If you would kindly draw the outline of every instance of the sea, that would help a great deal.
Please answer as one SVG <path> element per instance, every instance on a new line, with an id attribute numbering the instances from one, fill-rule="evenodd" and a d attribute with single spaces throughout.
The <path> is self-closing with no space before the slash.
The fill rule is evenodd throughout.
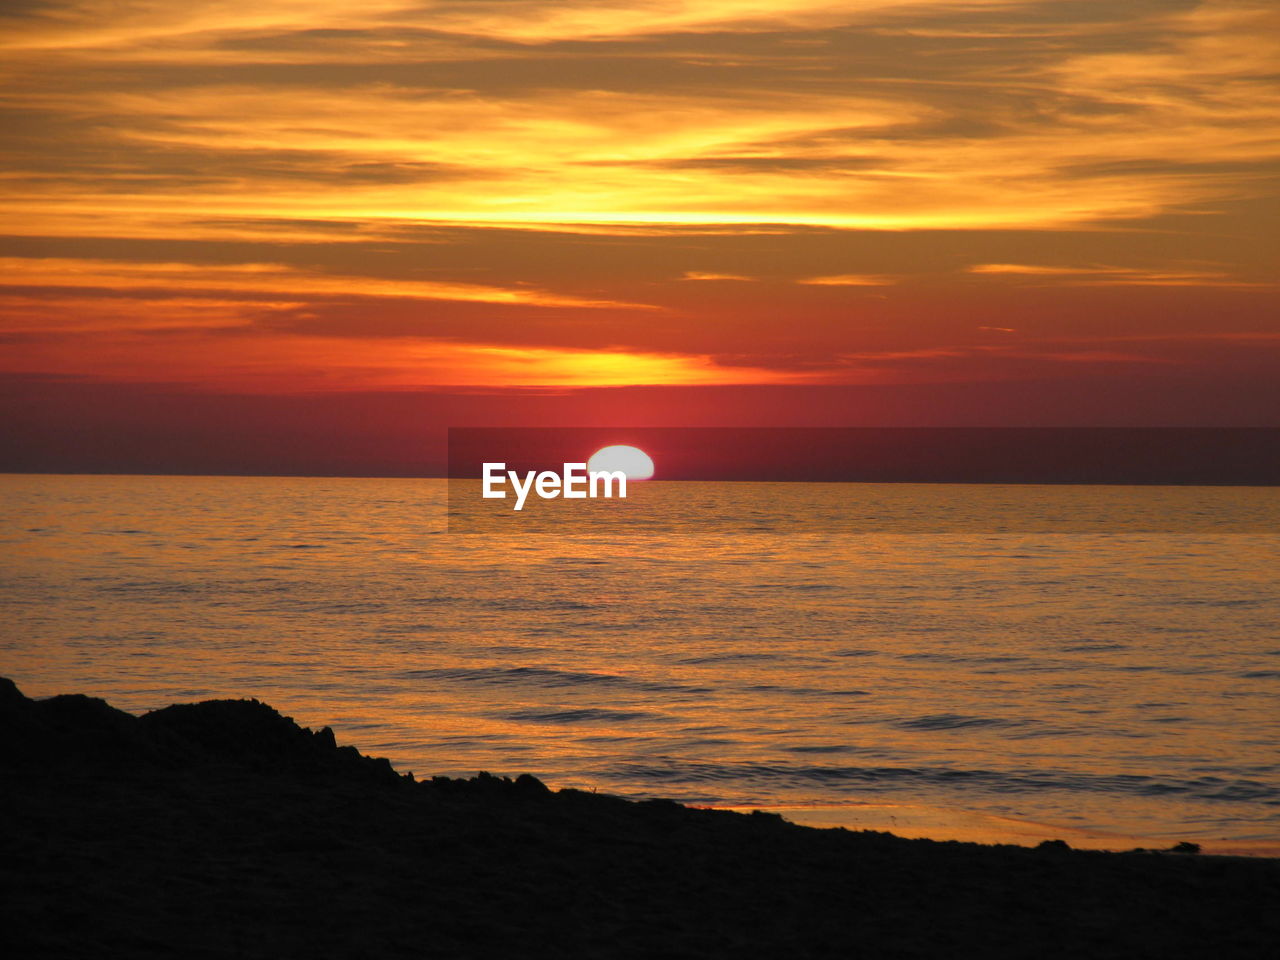
<path id="1" fill-rule="evenodd" d="M 450 529 L 448 480 L 412 479 L 0 475 L 0 671 L 33 697 L 83 692 L 133 712 L 210 698 L 255 698 L 419 777 L 534 774 L 552 787 L 779 813 L 795 822 L 949 839 L 1029 843 L 1057 837 L 1077 846 L 1119 849 L 1198 843 L 1207 853 L 1280 854 L 1280 534 L 1280 490 L 1267 488 L 1152 488 L 663 482 L 631 485 L 663 522 Z M 793 522 L 797 502 L 832 519 L 886 501 L 915 516 L 934 510 L 941 495 L 992 521 L 945 534 Z M 1048 533 L 1016 517 L 1076 510 L 1083 501 L 1115 525 Z M 1169 515 L 1165 524 L 1125 525 L 1135 503 Z M 1216 533 L 1215 516 L 1243 512 L 1256 522 Z"/>

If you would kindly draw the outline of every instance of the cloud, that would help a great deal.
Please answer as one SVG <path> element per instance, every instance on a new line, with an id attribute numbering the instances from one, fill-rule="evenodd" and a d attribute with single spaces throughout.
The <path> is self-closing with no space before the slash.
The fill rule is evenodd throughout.
<path id="1" fill-rule="evenodd" d="M 15 17 L 10 37 L 22 97 L 9 100 L 7 122 L 37 113 L 44 123 L 19 149 L 11 199 L 26 220 L 54 217 L 73 199 L 81 217 L 95 212 L 130 232 L 152 217 L 253 217 L 628 227 L 771 224 L 883 229 L 1047 228 L 1154 216 L 1261 190 L 1258 166 L 1275 160 L 1277 97 L 1270 75 L 1274 15 L 1257 5 L 1217 3 L 1187 13 L 1177 4 L 1143 3 L 1122 12 L 1090 2 L 1049 7 L 989 1 L 963 5 L 887 0 L 872 2 L 431 3 L 316 4 L 271 0 L 252 7 L 223 3 L 112 5 L 85 1 L 51 17 Z M 971 33 L 1010 31 L 1021 23 L 1036 35 L 995 45 L 977 43 Z M 261 53 L 276 42 L 277 60 L 245 67 L 247 42 Z M 340 71 L 325 65 L 334 45 L 350 60 Z M 1194 141 L 1198 167 L 1180 163 Z M 170 51 L 172 61 L 156 66 L 157 49 Z"/>
<path id="2" fill-rule="evenodd" d="M 754 281 L 755 278 L 743 275 L 724 273 L 692 271 L 685 271 L 680 279 L 695 281 L 742 281 L 747 282 Z"/>
<path id="3" fill-rule="evenodd" d="M 836 275 L 810 277 L 798 280 L 800 284 L 816 286 L 881 286 L 897 283 L 896 278 L 884 276 L 863 274 L 838 274 Z"/>
<path id="4" fill-rule="evenodd" d="M 327 297 L 398 298 L 508 304 L 544 307 L 655 309 L 648 305 L 582 298 L 518 286 L 499 287 L 476 284 L 409 279 L 389 279 L 366 276 L 346 276 L 308 271 L 273 263 L 201 264 L 166 262 L 128 262 L 58 258 L 0 257 L 0 267 L 9 285 L 120 290 L 161 290 L 185 293 L 202 290 L 217 292 L 257 292 L 272 296 L 283 294 L 313 298 Z"/>
<path id="5" fill-rule="evenodd" d="M 391 28 L 528 43 L 574 40 L 604 40 L 701 31 L 762 32 L 832 28 L 898 13 L 937 9 L 938 0 L 679 0 L 461 0 L 368 0 L 356 6 L 342 0 L 266 0 L 253 6 L 225 0 L 196 0 L 176 5 L 157 0 L 70 0 L 59 5 L 58 17 L 10 16 L 5 44 L 10 49 L 44 51 L 98 49 L 198 40 L 208 43 L 231 35 L 270 36 L 284 32 L 335 34 L 343 41 L 359 40 L 361 33 Z M 978 9 L 1017 6 L 1025 0 L 980 0 L 969 7 Z"/>
<path id="6" fill-rule="evenodd" d="M 290 393 L 320 390 L 417 389 L 446 386 L 543 387 L 776 383 L 804 382 L 809 378 L 759 367 L 720 365 L 712 356 L 624 350 L 592 350 L 502 346 L 419 338 L 394 342 L 260 334 L 214 340 L 189 327 L 156 336 L 157 331 L 121 330 L 46 332 L 41 338 L 18 334 L 26 350 L 9 352 L 0 359 L 0 373 L 98 380 L 153 380 L 161 370 L 164 383 L 243 392 Z"/>
<path id="7" fill-rule="evenodd" d="M 999 263 L 973 265 L 967 268 L 969 273 L 1014 277 L 1046 278 L 1058 283 L 1085 285 L 1258 287 L 1266 285 L 1233 278 L 1229 273 L 1219 270 L 1187 269 L 1156 269 L 1097 265 L 1081 267 Z"/>
<path id="8" fill-rule="evenodd" d="M 0 189 L 9 217 L 5 332 L 22 338 L 22 369 L 249 383 L 274 370 L 290 384 L 396 383 L 583 382 L 591 377 L 715 383 L 725 378 L 912 376 L 925 369 L 976 376 L 1103 363 L 1145 349 L 1088 343 L 1057 360 L 1063 335 L 1095 326 L 1120 334 L 1193 336 L 1228 317 L 1241 335 L 1269 321 L 1280 103 L 1273 76 L 1280 16 L 1271 4 L 1227 0 L 1041 3 L 1010 0 L 433 0 L 261 0 L 30 2 L 8 7 L 1 29 L 7 84 L 0 106 L 8 158 Z"/>
<path id="9" fill-rule="evenodd" d="M 27 293 L 9 293 L 0 286 L 0 331 L 30 338 L 33 342 L 45 336 L 60 337 L 69 334 L 120 331 L 161 333 L 175 331 L 192 332 L 198 330 L 208 332 L 242 330 L 277 314 L 294 312 L 304 307 L 304 303 L 266 299 L 237 299 L 225 297 L 185 297 L 169 293 L 162 298 L 123 295 L 107 297 L 64 289 L 46 288 Z"/>

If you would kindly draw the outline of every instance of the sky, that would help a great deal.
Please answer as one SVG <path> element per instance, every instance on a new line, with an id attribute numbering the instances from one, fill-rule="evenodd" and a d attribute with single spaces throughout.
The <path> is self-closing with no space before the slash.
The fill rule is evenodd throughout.
<path id="1" fill-rule="evenodd" d="M 1271 0 L 1053 0 L 648 0 L 362 0 L 17 1 L 0 18 L 3 223 L 0 227 L 0 395 L 11 412 L 0 432 L 11 469 L 412 472 L 450 425 L 1280 425 L 1280 199 L 1280 11 Z"/>

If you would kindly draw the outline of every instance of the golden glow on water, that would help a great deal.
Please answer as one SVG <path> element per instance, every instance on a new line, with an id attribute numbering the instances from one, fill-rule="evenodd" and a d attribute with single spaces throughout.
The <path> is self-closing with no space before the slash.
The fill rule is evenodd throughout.
<path id="1" fill-rule="evenodd" d="M 444 481 L 220 478 L 5 477 L 0 597 L 13 625 L 0 645 L 5 671 L 32 695 L 85 691 L 133 711 L 209 697 L 258 696 L 306 724 L 335 726 L 340 738 L 422 775 L 532 772 L 553 784 L 711 804 L 853 810 L 869 826 L 890 806 L 949 812 L 942 820 L 912 813 L 912 829 L 969 836 L 994 828 L 1026 835 L 1016 823 L 1047 824 L 1068 839 L 1107 834 L 1162 847 L 1184 839 L 1232 850 L 1277 843 L 1276 650 L 1274 580 L 1280 537 L 1258 535 L 864 535 L 814 531 L 718 534 L 707 522 L 716 497 L 679 495 L 689 515 L 670 532 L 621 537 L 578 532 L 558 537 L 443 533 Z M 770 485 L 730 484 L 722 513 L 777 511 Z M 840 496 L 842 485 L 814 485 L 813 497 Z M 639 486 L 662 497 L 662 481 Z"/>

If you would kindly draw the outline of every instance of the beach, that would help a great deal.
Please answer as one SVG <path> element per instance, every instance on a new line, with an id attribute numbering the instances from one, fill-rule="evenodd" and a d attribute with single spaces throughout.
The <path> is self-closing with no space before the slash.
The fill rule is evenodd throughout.
<path id="1" fill-rule="evenodd" d="M 553 791 L 532 777 L 412 778 L 333 740 L 332 730 L 308 731 L 257 701 L 218 701 L 170 707 L 138 718 L 83 695 L 32 701 L 6 680 L 0 693 L 3 721 L 3 930 L 16 956 L 193 957 L 567 956 L 572 957 L 1009 957 L 1260 956 L 1280 935 L 1280 861 L 1164 852 L 1100 853 L 1052 843 L 1036 848 L 901 839 L 885 833 L 810 829 L 767 815 L 693 809 L 667 801 L 634 802 L 576 790 Z"/>

